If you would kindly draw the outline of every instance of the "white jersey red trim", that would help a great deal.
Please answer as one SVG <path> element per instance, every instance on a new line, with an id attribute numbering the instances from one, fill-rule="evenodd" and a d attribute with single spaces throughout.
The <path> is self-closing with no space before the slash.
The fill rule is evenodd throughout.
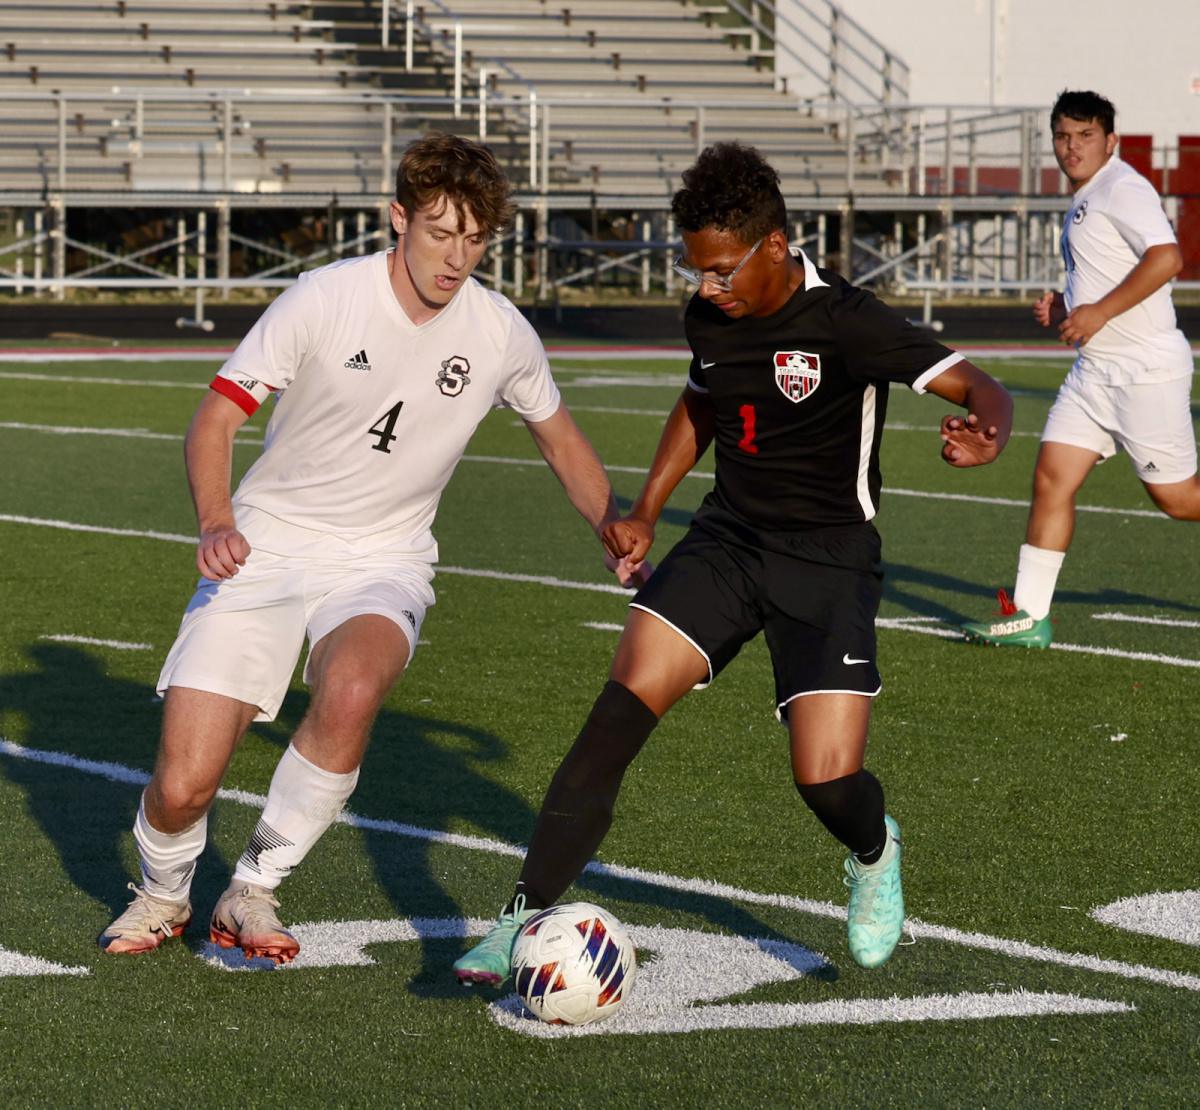
<path id="1" fill-rule="evenodd" d="M 448 305 L 427 323 L 413 325 L 395 298 L 388 273 L 388 251 L 338 262 L 304 274 L 267 309 L 217 375 L 212 387 L 250 413 L 272 393 L 276 398 L 262 453 L 241 481 L 233 499 L 238 525 L 252 545 L 284 554 L 344 555 L 388 551 L 437 558 L 431 529 L 440 496 L 480 421 L 496 406 L 507 406 L 531 423 L 550 418 L 561 404 L 541 343 L 529 324 L 508 300 L 469 278 Z"/>

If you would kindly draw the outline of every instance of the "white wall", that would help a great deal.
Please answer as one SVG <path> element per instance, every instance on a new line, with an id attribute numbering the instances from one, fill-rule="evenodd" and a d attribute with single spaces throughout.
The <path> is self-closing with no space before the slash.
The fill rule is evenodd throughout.
<path id="1" fill-rule="evenodd" d="M 1178 134 L 1200 134 L 1200 2 L 1196 0 L 1089 0 L 1088 4 L 1048 0 L 838 0 L 840 7 L 909 64 L 910 102 L 1049 107 L 1062 88 L 1092 89 L 1111 99 L 1118 109 L 1117 131 L 1155 135 L 1155 145 L 1174 145 Z M 788 85 L 809 95 L 818 90 L 815 80 L 794 67 Z M 776 0 L 777 8 L 808 28 L 812 24 L 798 11 L 800 0 Z"/>

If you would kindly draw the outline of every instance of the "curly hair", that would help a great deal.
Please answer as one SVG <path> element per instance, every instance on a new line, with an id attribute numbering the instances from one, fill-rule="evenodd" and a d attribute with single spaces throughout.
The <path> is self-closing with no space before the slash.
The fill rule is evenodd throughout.
<path id="1" fill-rule="evenodd" d="M 515 210 L 510 200 L 510 185 L 491 151 L 485 146 L 451 134 L 434 131 L 410 144 L 401 158 L 396 176 L 396 199 L 410 214 L 444 198 L 458 206 L 460 213 L 470 212 L 483 230 L 491 235 L 509 223 Z"/>
<path id="2" fill-rule="evenodd" d="M 1066 118 L 1078 122 L 1096 121 L 1100 123 L 1106 135 L 1112 134 L 1115 128 L 1115 107 L 1108 99 L 1092 91 L 1078 91 L 1064 90 L 1059 95 L 1051 111 L 1051 127 L 1054 128 L 1060 118 Z"/>
<path id="3" fill-rule="evenodd" d="M 779 175 L 756 149 L 736 142 L 724 142 L 707 147 L 682 177 L 683 186 L 672 198 L 672 211 L 680 228 L 691 233 L 707 228 L 730 231 L 748 245 L 777 229 L 787 231 L 787 211 L 779 186 Z"/>

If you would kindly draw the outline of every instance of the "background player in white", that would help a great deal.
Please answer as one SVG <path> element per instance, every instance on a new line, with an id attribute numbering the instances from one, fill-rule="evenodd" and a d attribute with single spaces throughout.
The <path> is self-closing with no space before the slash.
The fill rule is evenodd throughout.
<path id="1" fill-rule="evenodd" d="M 1193 361 L 1188 343 L 1177 327 L 1168 283 L 1182 269 L 1182 254 L 1152 184 L 1116 156 L 1115 108 L 1095 92 L 1064 91 L 1051 111 L 1055 156 L 1073 191 L 1072 204 L 1064 219 L 1061 243 L 1066 270 L 1066 292 L 1047 292 L 1034 307 L 1034 316 L 1043 327 L 1056 327 L 1065 344 L 1078 348 L 1078 356 L 1047 418 L 1033 480 L 1033 497 L 1012 600 L 1001 590 L 999 618 L 962 625 L 968 639 L 1005 646 L 1046 647 L 1051 643 L 1050 607 L 1060 569 L 1074 532 L 1076 495 L 1096 464 L 1124 448 L 1153 502 L 1173 519 L 1200 520 L 1200 484 L 1190 406 Z"/>
<path id="2" fill-rule="evenodd" d="M 313 692 L 310 706 L 275 772 L 262 818 L 212 916 L 213 941 L 286 963 L 300 948 L 278 919 L 273 891 L 331 823 L 353 790 L 377 709 L 412 657 L 431 592 L 437 546 L 430 530 L 439 498 L 477 425 L 496 404 L 518 412 L 572 502 L 598 535 L 617 514 L 608 479 L 596 455 L 561 402 L 538 337 L 512 304 L 470 278 L 492 235 L 511 216 L 508 183 L 486 147 L 435 133 L 409 146 L 400 163 L 391 215 L 397 247 L 310 271 L 271 305 L 215 378 L 189 429 L 184 453 L 200 531 L 196 561 L 202 577 L 157 684 L 165 696 L 162 738 L 153 775 L 142 797 L 134 829 L 144 878 L 130 906 L 99 938 L 112 954 L 148 951 L 183 931 L 191 917 L 189 887 L 206 838 L 206 814 L 234 750 L 251 722 L 276 716 L 307 634 L 311 646 L 304 674 Z M 261 455 L 230 498 L 233 434 L 271 393 L 278 398 Z M 628 568 L 607 557 L 609 567 L 628 580 Z"/>

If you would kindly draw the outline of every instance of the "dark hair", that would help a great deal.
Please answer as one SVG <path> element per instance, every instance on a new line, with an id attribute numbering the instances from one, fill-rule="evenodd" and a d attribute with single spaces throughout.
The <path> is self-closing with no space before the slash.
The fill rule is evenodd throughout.
<path id="1" fill-rule="evenodd" d="M 1064 90 L 1059 95 L 1051 111 L 1051 127 L 1055 127 L 1059 119 L 1064 117 L 1076 121 L 1082 122 L 1099 121 L 1106 135 L 1114 133 L 1116 110 L 1111 101 L 1097 93 L 1090 91 L 1076 91 Z"/>
<path id="2" fill-rule="evenodd" d="M 444 132 L 430 132 L 407 147 L 400 161 L 396 176 L 396 199 L 410 215 L 444 197 L 464 212 L 468 211 L 489 235 L 504 227 L 511 219 L 514 208 L 509 199 L 510 185 L 491 151 L 486 146 Z"/>
<path id="3" fill-rule="evenodd" d="M 787 231 L 787 211 L 779 186 L 779 175 L 754 148 L 735 142 L 722 142 L 706 148 L 682 176 L 683 186 L 672 198 L 672 211 L 679 226 L 683 231 L 694 232 L 707 228 L 731 231 L 748 246 L 775 230 Z"/>

